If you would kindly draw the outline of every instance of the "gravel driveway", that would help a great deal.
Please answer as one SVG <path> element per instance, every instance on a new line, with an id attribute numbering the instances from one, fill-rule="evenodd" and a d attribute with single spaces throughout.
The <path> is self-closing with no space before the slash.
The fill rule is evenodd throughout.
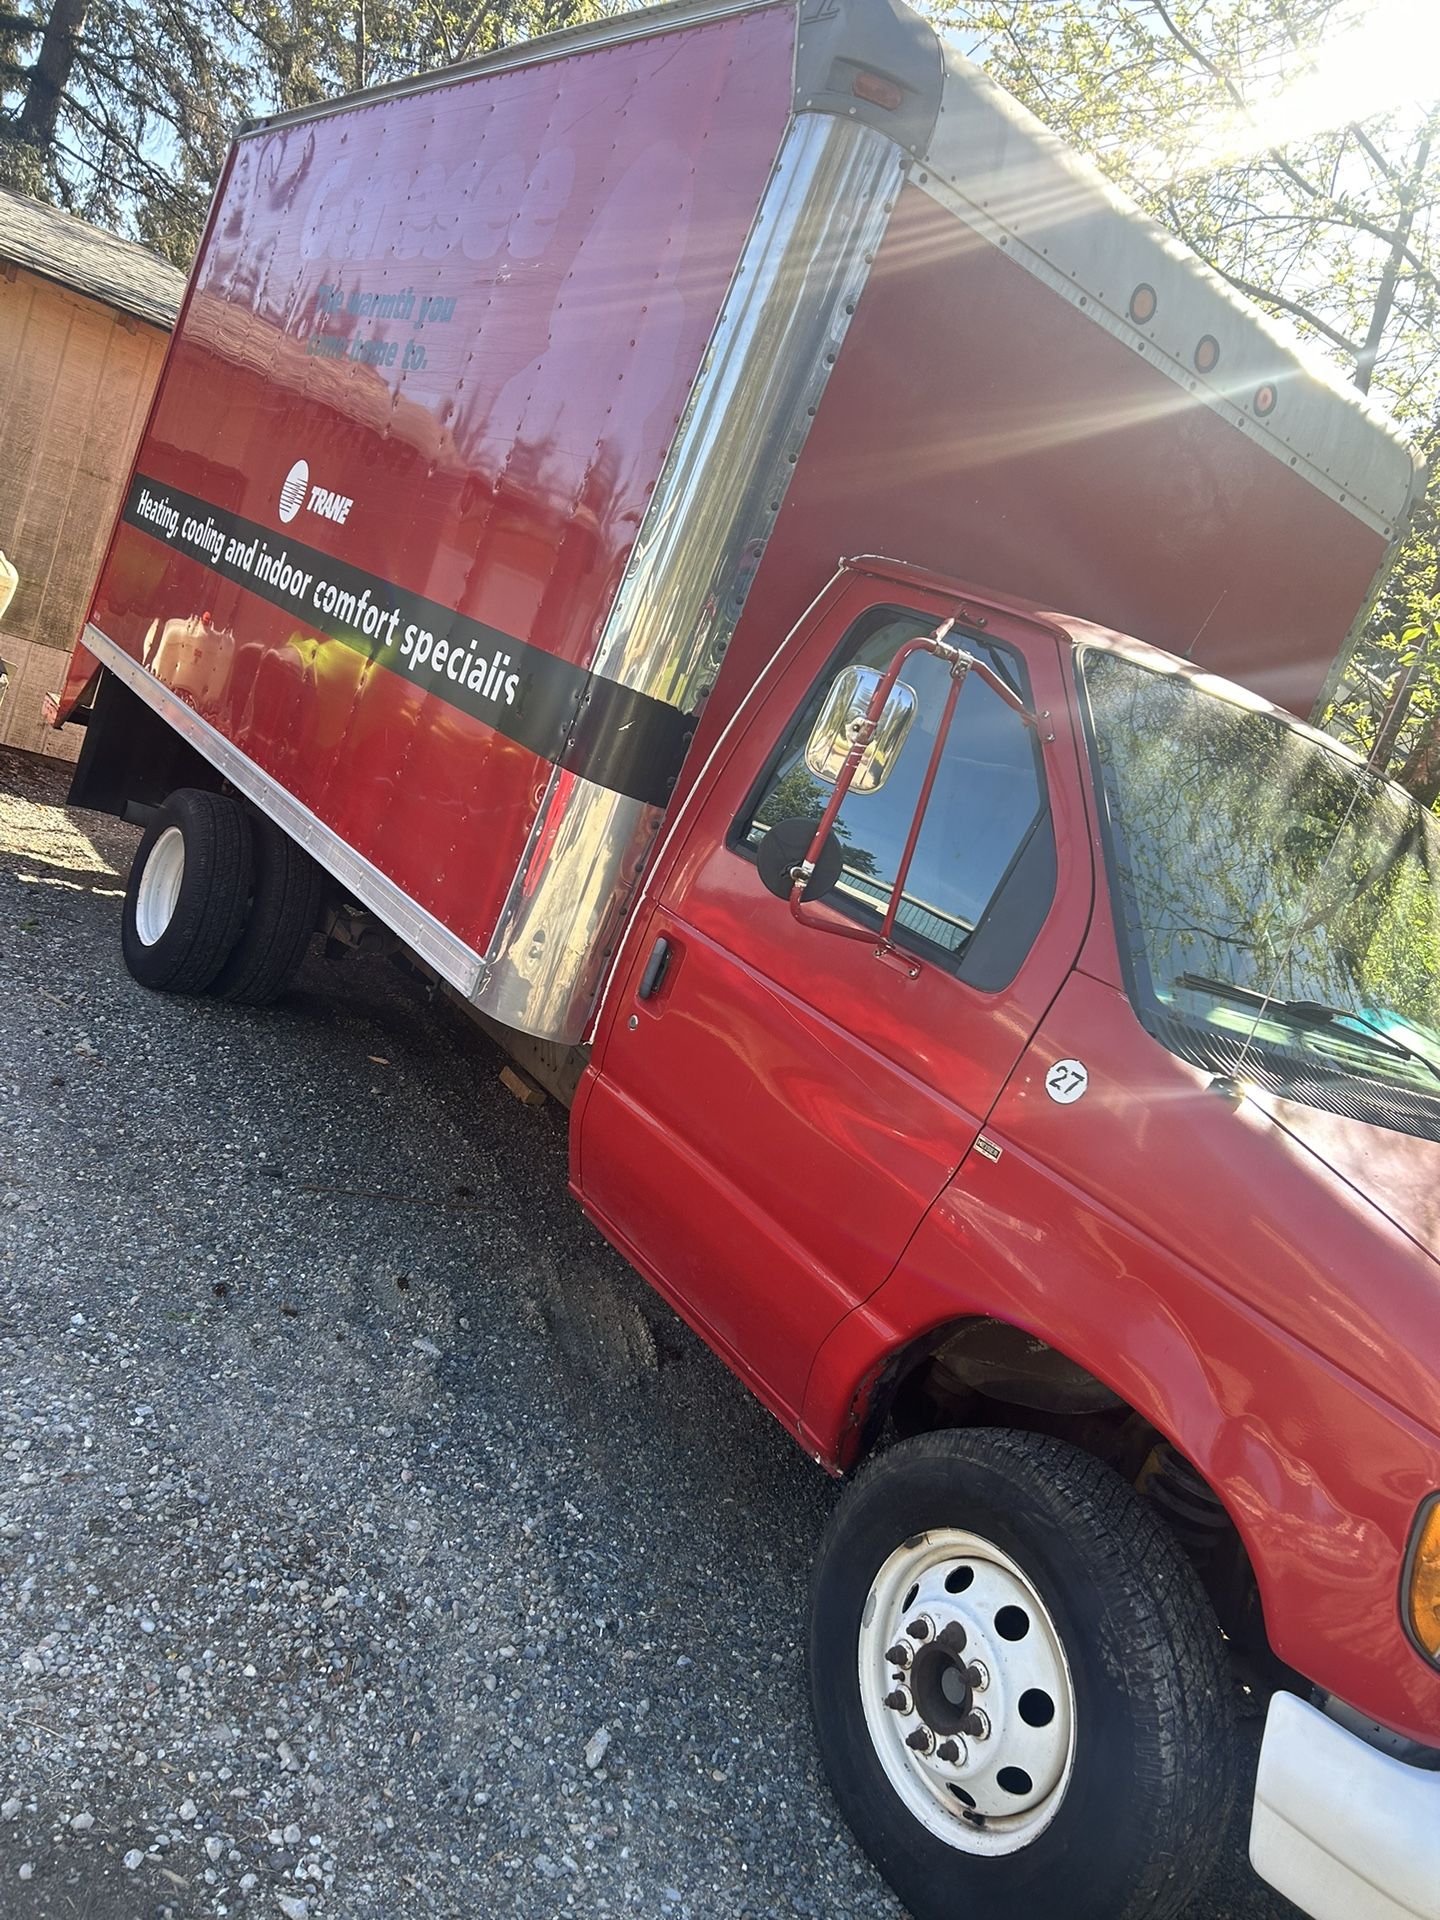
<path id="1" fill-rule="evenodd" d="M 101 816 L 63 811 L 64 770 L 0 753 L 0 1914 L 135 1920 L 233 1915 L 340 1920 L 621 1914 L 898 1920 L 899 1912 L 833 1812 L 811 1749 L 800 1649 L 807 1563 L 835 1492 L 730 1376 L 603 1244 L 564 1197 L 565 1115 L 521 1106 L 497 1085 L 499 1055 L 382 961 L 309 959 L 298 990 L 272 1011 L 149 996 L 121 969 L 117 910 L 135 831 Z M 1229 1862 L 1193 1920 L 1277 1920 L 1293 1911 L 1248 1876 L 1238 1822 Z"/>

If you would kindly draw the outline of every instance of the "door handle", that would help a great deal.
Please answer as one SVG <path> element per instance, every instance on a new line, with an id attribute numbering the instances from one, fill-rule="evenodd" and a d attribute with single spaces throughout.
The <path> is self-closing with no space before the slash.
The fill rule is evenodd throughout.
<path id="1" fill-rule="evenodd" d="M 663 982 L 669 965 L 672 953 L 671 942 L 662 935 L 657 939 L 644 969 L 637 992 L 637 998 L 642 1001 L 647 1000 L 655 994 Z"/>

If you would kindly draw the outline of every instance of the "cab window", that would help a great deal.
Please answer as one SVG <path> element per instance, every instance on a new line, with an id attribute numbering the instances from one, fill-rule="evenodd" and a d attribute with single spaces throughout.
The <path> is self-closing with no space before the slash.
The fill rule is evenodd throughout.
<path id="1" fill-rule="evenodd" d="M 1034 731 L 991 689 L 973 675 L 962 688 L 896 917 L 895 942 L 989 990 L 1008 984 L 1033 940 L 1054 892 L 1054 847 Z M 873 793 L 850 792 L 836 823 L 845 866 L 826 903 L 866 926 L 881 927 L 948 692 L 949 670 L 934 656 L 916 654 L 901 675 L 916 694 L 917 716 L 887 782 Z M 936 618 L 890 607 L 871 610 L 853 625 L 802 709 L 741 819 L 732 845 L 754 854 L 771 825 L 793 817 L 819 819 L 833 789 L 806 767 L 805 747 L 835 675 L 851 663 L 883 670 L 904 642 L 935 629 Z M 973 635 L 955 635 L 1026 699 L 1022 663 L 1007 649 Z"/>

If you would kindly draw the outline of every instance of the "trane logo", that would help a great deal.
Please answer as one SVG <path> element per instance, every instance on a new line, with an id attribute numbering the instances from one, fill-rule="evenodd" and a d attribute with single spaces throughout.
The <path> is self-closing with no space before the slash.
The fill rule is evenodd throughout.
<path id="1" fill-rule="evenodd" d="M 294 520 L 304 501 L 309 485 L 309 465 L 301 459 L 292 466 L 282 486 L 279 503 L 279 518 L 287 524 Z"/>
<path id="2" fill-rule="evenodd" d="M 293 521 L 304 506 L 310 511 L 335 523 L 344 524 L 353 505 L 353 499 L 317 485 L 311 485 L 308 463 L 303 459 L 295 462 L 285 478 L 279 497 L 278 511 L 281 522 L 287 525 Z"/>

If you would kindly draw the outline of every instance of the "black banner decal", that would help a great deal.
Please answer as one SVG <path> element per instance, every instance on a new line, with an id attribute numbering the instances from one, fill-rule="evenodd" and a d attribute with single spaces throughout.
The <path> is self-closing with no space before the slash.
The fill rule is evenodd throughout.
<path id="1" fill-rule="evenodd" d="M 125 522 L 295 617 L 306 630 L 343 643 L 423 691 L 474 717 L 559 767 L 640 801 L 663 805 L 670 795 L 695 723 L 675 706 L 616 683 L 286 536 L 137 473 L 122 510 Z"/>

